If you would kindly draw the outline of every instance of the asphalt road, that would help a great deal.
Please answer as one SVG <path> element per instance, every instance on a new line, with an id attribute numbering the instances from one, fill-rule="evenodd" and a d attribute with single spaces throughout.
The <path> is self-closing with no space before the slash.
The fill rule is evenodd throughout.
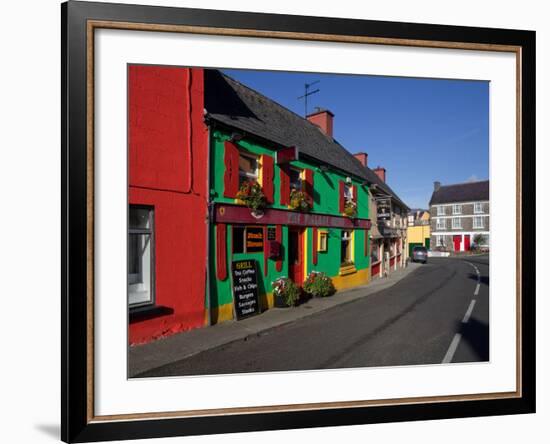
<path id="1" fill-rule="evenodd" d="M 247 341 L 234 342 L 143 373 L 139 377 L 156 376 L 196 375 L 361 367 L 410 365 L 489 361 L 489 271 L 488 256 L 477 256 L 465 259 L 449 258 L 430 258 L 429 262 L 391 287 L 361 299 L 268 331 L 259 336 L 250 337 Z"/>

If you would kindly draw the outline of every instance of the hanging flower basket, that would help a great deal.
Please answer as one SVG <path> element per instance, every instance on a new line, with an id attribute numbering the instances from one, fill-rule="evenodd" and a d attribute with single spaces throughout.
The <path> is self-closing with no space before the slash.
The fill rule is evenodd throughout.
<path id="1" fill-rule="evenodd" d="M 355 218 L 357 215 L 357 207 L 356 203 L 352 200 L 351 199 L 346 201 L 344 208 L 344 215 L 347 217 L 351 218 Z"/>
<path id="2" fill-rule="evenodd" d="M 242 202 L 249 208 L 252 210 L 251 212 L 254 217 L 259 218 L 263 216 L 263 209 L 266 205 L 266 199 L 261 187 L 256 181 L 246 181 L 242 183 L 242 184 L 236 196 L 238 200 Z"/>
<path id="3" fill-rule="evenodd" d="M 308 212 L 312 209 L 312 204 L 309 197 L 304 192 L 293 189 L 290 194 L 290 202 L 289 207 L 293 210 L 303 212 Z"/>

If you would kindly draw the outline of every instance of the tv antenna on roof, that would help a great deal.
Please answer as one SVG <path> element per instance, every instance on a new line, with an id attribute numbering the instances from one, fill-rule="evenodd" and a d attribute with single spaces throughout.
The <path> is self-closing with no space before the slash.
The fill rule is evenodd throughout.
<path id="1" fill-rule="evenodd" d="M 305 94 L 297 98 L 298 100 L 303 99 L 304 99 L 305 109 L 305 113 L 304 117 L 307 117 L 308 113 L 308 96 L 312 95 L 319 92 L 321 90 L 318 88 L 313 91 L 309 91 L 310 88 L 314 85 L 319 83 L 320 81 L 318 80 L 311 83 L 305 83 Z"/>

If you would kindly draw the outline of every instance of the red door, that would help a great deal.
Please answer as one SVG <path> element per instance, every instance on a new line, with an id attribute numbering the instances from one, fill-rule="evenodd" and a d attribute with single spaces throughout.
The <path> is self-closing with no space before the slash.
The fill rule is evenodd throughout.
<path id="1" fill-rule="evenodd" d="M 304 279 L 303 267 L 303 236 L 304 230 L 300 228 L 289 228 L 289 276 L 296 284 L 301 285 Z"/>
<path id="2" fill-rule="evenodd" d="M 465 251 L 469 251 L 470 249 L 470 235 L 465 235 L 464 238 L 464 247 Z"/>
<path id="3" fill-rule="evenodd" d="M 453 238 L 454 247 L 454 251 L 460 251 L 460 246 L 462 238 L 462 236 L 460 235 L 454 235 Z"/>

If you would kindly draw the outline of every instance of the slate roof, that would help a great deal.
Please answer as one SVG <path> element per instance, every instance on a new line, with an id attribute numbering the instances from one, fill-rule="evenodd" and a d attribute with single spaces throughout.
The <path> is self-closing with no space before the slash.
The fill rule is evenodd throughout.
<path id="1" fill-rule="evenodd" d="M 470 182 L 448 185 L 443 185 L 436 191 L 434 191 L 430 200 L 430 205 L 458 202 L 489 201 L 489 180 L 483 181 Z"/>
<path id="2" fill-rule="evenodd" d="M 323 133 L 312 123 L 256 91 L 224 74 L 218 70 L 205 69 L 205 106 L 208 119 L 213 120 L 227 126 L 261 138 L 283 147 L 297 146 L 300 154 L 305 155 L 322 163 L 328 164 L 346 173 L 368 182 L 377 184 L 384 192 L 393 196 L 403 207 L 408 208 L 388 185 L 382 181 L 373 171 L 365 167 L 348 151 L 334 139 Z"/>

